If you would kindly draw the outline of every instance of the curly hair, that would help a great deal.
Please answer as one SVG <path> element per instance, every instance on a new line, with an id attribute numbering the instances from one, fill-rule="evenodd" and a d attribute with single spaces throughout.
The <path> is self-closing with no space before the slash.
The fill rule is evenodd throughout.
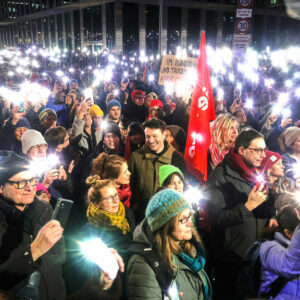
<path id="1" fill-rule="evenodd" d="M 89 185 L 91 186 L 88 192 L 87 197 L 87 202 L 90 203 L 90 202 L 94 203 L 98 203 L 100 202 L 102 197 L 101 190 L 103 188 L 108 186 L 113 187 L 115 186 L 113 184 L 110 179 L 109 181 L 108 179 L 103 180 L 102 181 L 98 175 L 93 175 L 95 176 L 89 176 L 86 180 L 87 185 Z"/>
<path id="2" fill-rule="evenodd" d="M 121 172 L 123 164 L 127 162 L 124 158 L 117 155 L 107 155 L 109 154 L 103 152 L 97 157 L 92 161 L 92 170 L 91 175 L 97 175 L 102 179 L 117 179 L 119 176 Z"/>

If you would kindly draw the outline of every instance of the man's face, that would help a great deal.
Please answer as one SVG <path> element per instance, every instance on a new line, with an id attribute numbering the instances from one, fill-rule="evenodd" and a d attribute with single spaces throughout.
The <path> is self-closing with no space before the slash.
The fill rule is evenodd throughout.
<path id="1" fill-rule="evenodd" d="M 164 132 L 160 129 L 154 129 L 146 127 L 145 130 L 145 136 L 146 140 L 145 142 L 149 147 L 151 150 L 157 153 L 159 153 L 163 150 L 164 146 L 164 141 L 166 136 Z"/>
<path id="2" fill-rule="evenodd" d="M 144 98 L 143 94 L 138 94 L 134 97 L 133 102 L 133 103 L 139 106 L 142 106 L 144 103 Z"/>
<path id="3" fill-rule="evenodd" d="M 48 148 L 46 144 L 39 144 L 41 145 L 36 145 L 30 148 L 28 152 L 27 151 L 27 156 L 30 160 L 42 158 L 45 158 L 47 154 L 47 148 Z"/>
<path id="4" fill-rule="evenodd" d="M 259 137 L 260 138 L 253 139 L 250 144 L 248 148 L 240 147 L 238 151 L 239 153 L 247 164 L 252 167 L 259 167 L 261 166 L 261 162 L 265 156 L 266 146 L 264 139 Z"/>
<path id="5" fill-rule="evenodd" d="M 24 133 L 29 129 L 25 127 L 17 127 L 19 128 L 15 129 L 15 138 L 19 141 L 21 141 L 21 138 Z"/>
<path id="6" fill-rule="evenodd" d="M 0 187 L 0 195 L 6 199 L 10 200 L 10 201 L 14 202 L 17 208 L 23 211 L 27 205 L 31 204 L 33 201 L 35 196 L 36 190 L 36 183 L 35 185 L 31 185 L 28 181 L 28 180 L 32 179 L 36 178 L 32 172 L 28 171 L 24 171 L 16 174 L 10 178 L 9 179 L 10 183 L 5 183 L 4 186 Z M 24 188 L 18 189 L 17 186 L 19 182 L 20 185 L 20 181 L 27 181 L 25 185 Z M 37 184 L 38 180 L 36 180 Z"/>
<path id="7" fill-rule="evenodd" d="M 109 114 L 110 118 L 113 120 L 119 120 L 121 115 L 121 110 L 119 106 L 114 106 L 110 109 Z"/>
<path id="8" fill-rule="evenodd" d="M 76 82 L 71 82 L 70 87 L 71 90 L 77 90 L 78 88 L 78 84 L 77 86 Z"/>
<path id="9" fill-rule="evenodd" d="M 48 129 L 51 128 L 55 127 L 57 123 L 57 120 L 55 116 L 50 114 L 51 115 L 48 115 L 45 119 L 43 125 L 44 123 L 44 127 Z"/>
<path id="10" fill-rule="evenodd" d="M 105 135 L 104 140 L 104 144 L 111 150 L 118 150 L 119 148 L 120 140 L 118 136 L 112 133 L 109 133 Z"/>

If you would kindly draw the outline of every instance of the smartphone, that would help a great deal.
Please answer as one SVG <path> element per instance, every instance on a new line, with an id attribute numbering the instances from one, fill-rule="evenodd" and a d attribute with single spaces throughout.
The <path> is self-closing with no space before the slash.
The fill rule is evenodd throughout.
<path id="1" fill-rule="evenodd" d="M 24 111 L 24 103 L 20 103 L 19 106 L 20 106 L 19 113 L 25 112 Z"/>
<path id="2" fill-rule="evenodd" d="M 53 210 L 52 220 L 58 220 L 63 228 L 64 228 L 66 224 L 73 204 L 73 201 L 71 200 L 60 198 L 58 198 L 54 211 Z"/>

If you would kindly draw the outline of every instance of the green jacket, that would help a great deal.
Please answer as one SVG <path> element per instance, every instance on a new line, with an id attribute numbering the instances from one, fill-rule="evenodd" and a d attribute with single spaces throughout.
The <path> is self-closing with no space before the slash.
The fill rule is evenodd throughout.
<path id="1" fill-rule="evenodd" d="M 159 300 L 163 299 L 163 295 L 158 282 L 157 282 L 155 274 L 152 268 L 147 262 L 145 258 L 135 253 L 129 260 L 126 270 L 126 284 L 128 300 L 135 300 L 144 299 Z M 202 290 L 203 286 L 202 279 L 204 276 L 210 286 L 206 273 L 203 271 L 196 273 L 184 264 L 174 255 L 173 258 L 173 262 L 177 267 L 176 275 L 174 276 L 178 291 L 183 293 L 181 300 L 204 300 L 204 295 Z M 138 242 L 148 244 L 150 243 L 142 229 L 143 223 L 136 228 L 134 235 L 134 242 Z"/>
<path id="2" fill-rule="evenodd" d="M 165 141 L 165 147 L 162 154 L 158 155 L 152 152 L 146 144 L 141 148 L 133 152 L 128 163 L 129 169 L 131 173 L 131 192 L 132 190 L 131 206 L 134 211 L 138 211 L 141 216 L 143 216 L 147 205 L 151 197 L 159 188 L 159 169 L 162 165 L 171 164 L 177 167 L 186 175 L 186 167 L 184 159 L 181 154 Z"/>

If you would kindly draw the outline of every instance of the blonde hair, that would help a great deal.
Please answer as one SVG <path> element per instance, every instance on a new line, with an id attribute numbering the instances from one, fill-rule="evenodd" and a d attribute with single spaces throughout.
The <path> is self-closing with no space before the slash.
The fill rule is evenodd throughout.
<path id="1" fill-rule="evenodd" d="M 91 186 L 88 192 L 87 197 L 87 202 L 90 203 L 98 203 L 100 202 L 102 197 L 101 190 L 102 189 L 105 187 L 109 186 L 110 187 L 114 187 L 113 182 L 112 184 L 111 180 L 105 179 L 106 180 L 101 180 L 99 176 L 95 175 L 96 176 L 90 176 L 86 179 L 86 183 Z"/>
<path id="2" fill-rule="evenodd" d="M 117 155 L 108 155 L 107 153 L 103 152 L 92 161 L 92 170 L 91 175 L 97 175 L 102 179 L 117 179 L 119 176 L 121 172 L 123 164 L 127 162 L 126 161 L 125 159 Z"/>
<path id="3" fill-rule="evenodd" d="M 161 257 L 163 261 L 166 265 L 169 271 L 172 273 L 176 272 L 176 267 L 172 261 L 172 254 L 178 255 L 179 253 L 183 252 L 194 258 L 196 255 L 196 251 L 195 247 L 191 241 L 181 241 L 179 244 L 172 236 L 172 232 L 174 229 L 176 222 L 178 222 L 180 217 L 180 213 L 171 219 L 161 228 L 157 230 L 155 234 L 155 238 L 156 246 Z M 194 228 L 192 228 L 192 232 L 193 238 L 197 240 L 198 242 L 202 243 L 200 237 Z"/>
<path id="4" fill-rule="evenodd" d="M 235 116 L 232 115 L 228 113 L 224 114 L 219 115 L 213 123 L 211 127 L 211 144 L 213 144 L 217 145 L 220 149 L 231 148 L 234 144 L 234 142 L 233 142 L 229 144 L 228 143 L 225 139 L 225 133 L 230 129 L 231 125 L 235 122 L 239 124 Z"/>

